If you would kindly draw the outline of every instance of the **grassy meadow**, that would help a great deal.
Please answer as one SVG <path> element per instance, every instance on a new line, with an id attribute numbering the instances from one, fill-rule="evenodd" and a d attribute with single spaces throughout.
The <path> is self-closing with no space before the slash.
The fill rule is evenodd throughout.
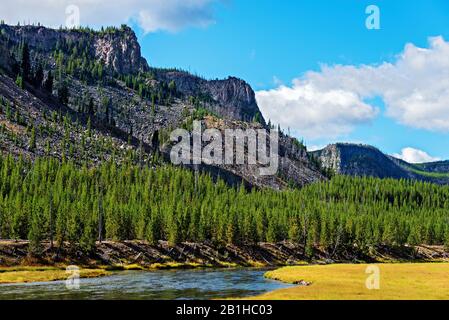
<path id="1" fill-rule="evenodd" d="M 342 264 L 319 266 L 309 266 L 287 267 L 268 272 L 265 277 L 289 283 L 297 283 L 301 281 L 309 282 L 310 286 L 297 286 L 268 293 L 254 298 L 266 300 L 449 300 L 449 263 L 419 263 L 415 264 L 378 264 L 379 270 L 379 289 L 368 290 L 366 284 L 368 278 L 374 274 L 366 273 L 369 265 L 348 265 Z M 373 282 L 368 281 L 371 285 Z"/>

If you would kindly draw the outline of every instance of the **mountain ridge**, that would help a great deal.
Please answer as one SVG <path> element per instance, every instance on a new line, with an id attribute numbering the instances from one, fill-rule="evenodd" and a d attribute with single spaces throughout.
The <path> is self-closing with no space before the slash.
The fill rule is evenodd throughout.
<path id="1" fill-rule="evenodd" d="M 438 184 L 449 184 L 449 161 L 442 161 L 431 163 L 413 164 L 384 153 L 374 146 L 364 144 L 342 143 L 336 143 L 326 146 L 324 149 L 311 152 L 313 156 L 320 160 L 322 166 L 333 171 L 338 174 L 357 176 L 369 176 L 381 178 L 408 179 L 437 183 Z"/>

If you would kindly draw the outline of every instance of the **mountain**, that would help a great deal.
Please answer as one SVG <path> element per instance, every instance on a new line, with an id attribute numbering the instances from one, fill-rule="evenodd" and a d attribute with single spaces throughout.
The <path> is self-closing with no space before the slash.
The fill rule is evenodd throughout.
<path id="1" fill-rule="evenodd" d="M 420 164 L 416 164 L 413 166 L 419 170 L 424 171 L 425 171 L 429 173 L 444 174 L 449 172 L 449 161 L 440 161 L 436 162 L 426 163 Z"/>
<path id="2" fill-rule="evenodd" d="M 80 165 L 94 166 L 102 162 L 113 159 L 117 164 L 132 161 L 151 166 L 160 165 L 168 158 L 169 136 L 174 128 L 188 128 L 195 119 L 210 127 L 224 123 L 234 128 L 268 128 L 256 102 L 254 90 L 244 81 L 233 76 L 223 80 L 207 80 L 178 69 L 163 69 L 152 67 L 141 55 L 141 49 L 133 30 L 126 26 L 116 28 L 112 27 L 96 31 L 87 28 L 54 30 L 40 26 L 10 26 L 2 24 L 0 28 L 0 125 L 1 152 L 22 155 L 32 159 L 44 156 L 69 159 Z M 206 171 L 232 184 L 281 189 L 291 186 L 300 186 L 326 179 L 303 145 L 293 138 L 281 133 L 280 150 L 280 169 L 277 175 L 272 177 L 258 177 L 254 168 L 247 166 L 200 166 L 200 170 Z"/>
<path id="3" fill-rule="evenodd" d="M 339 174 L 355 176 L 369 176 L 381 178 L 408 179 L 424 181 L 442 184 L 449 184 L 449 161 L 420 164 L 412 164 L 385 154 L 376 148 L 368 145 L 341 143 L 337 143 L 328 146 L 321 150 L 310 153 L 319 160 L 324 168 L 330 169 Z"/>
<path id="4" fill-rule="evenodd" d="M 106 67 L 115 72 L 120 73 L 135 73 L 141 71 L 148 71 L 149 67 L 147 62 L 141 55 L 141 49 L 136 36 L 132 29 L 126 26 L 119 28 L 109 28 L 105 31 L 101 32 L 92 32 L 92 30 L 86 29 L 68 30 L 64 29 L 56 30 L 43 27 L 27 26 L 18 27 L 14 26 L 2 25 L 1 30 L 2 38 L 10 44 L 26 43 L 37 52 L 44 55 L 53 53 L 56 50 L 66 51 L 67 46 L 72 47 L 75 43 L 78 49 L 83 50 L 87 58 L 102 62 Z"/>
<path id="5" fill-rule="evenodd" d="M 256 116 L 260 116 L 261 123 L 265 123 L 258 106 L 255 98 L 255 94 L 252 88 L 244 81 L 234 77 L 230 77 L 225 80 L 216 80 L 208 81 L 197 76 L 192 75 L 185 71 L 171 70 L 153 69 L 157 79 L 167 83 L 174 81 L 178 90 L 186 96 L 200 96 L 209 103 L 208 109 L 224 117 L 248 122 L 252 122 Z"/>

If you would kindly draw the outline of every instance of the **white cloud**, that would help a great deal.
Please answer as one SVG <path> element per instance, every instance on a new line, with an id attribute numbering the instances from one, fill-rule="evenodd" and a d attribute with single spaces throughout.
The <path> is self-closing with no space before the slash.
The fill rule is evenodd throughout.
<path id="1" fill-rule="evenodd" d="M 204 27 L 214 22 L 213 4 L 216 0 L 129 0 L 125 1 L 119 0 L 16 0 L 12 1 L 3 1 L 1 16 L 7 23 L 14 24 L 18 22 L 33 23 L 39 22 L 44 25 L 54 27 L 64 26 L 66 19 L 66 6 L 75 5 L 79 7 L 81 25 L 87 25 L 95 27 L 114 25 L 135 21 L 146 33 L 162 30 L 173 32 L 191 26 Z"/>
<path id="2" fill-rule="evenodd" d="M 442 159 L 434 157 L 431 156 L 427 153 L 421 150 L 416 149 L 409 147 L 407 148 L 402 149 L 401 154 L 394 154 L 393 157 L 404 160 L 405 161 L 411 163 L 425 163 L 439 161 Z"/>
<path id="3" fill-rule="evenodd" d="M 276 76 L 273 76 L 273 82 L 276 86 L 280 86 L 284 85 L 283 81 Z"/>
<path id="4" fill-rule="evenodd" d="M 376 117 L 377 109 L 365 101 L 377 97 L 382 98 L 387 108 L 386 115 L 407 126 L 434 131 L 449 132 L 449 43 L 441 37 L 429 38 L 429 48 L 421 48 L 409 43 L 393 63 L 384 62 L 378 65 L 364 65 L 358 66 L 348 65 L 322 66 L 320 72 L 308 72 L 302 77 L 294 80 L 291 87 L 281 86 L 271 91 L 258 91 L 257 97 L 264 115 L 283 126 L 290 126 L 305 134 L 307 138 L 313 139 L 332 136 L 340 136 L 353 130 L 354 126 L 371 120 Z"/>
<path id="5" fill-rule="evenodd" d="M 321 150 L 325 148 L 327 146 L 323 145 L 310 145 L 312 146 L 307 146 L 307 150 L 310 152 Z"/>
<path id="6" fill-rule="evenodd" d="M 308 139 L 313 139 L 325 137 L 334 138 L 349 133 L 352 129 L 354 124 L 367 122 L 373 119 L 379 113 L 377 109 L 365 103 L 354 93 L 346 90 L 336 89 L 323 89 L 306 80 L 295 79 L 291 88 L 283 85 L 273 90 L 257 92 L 257 100 L 266 118 L 270 119 L 275 123 L 280 123 L 283 128 L 290 127 Z"/>

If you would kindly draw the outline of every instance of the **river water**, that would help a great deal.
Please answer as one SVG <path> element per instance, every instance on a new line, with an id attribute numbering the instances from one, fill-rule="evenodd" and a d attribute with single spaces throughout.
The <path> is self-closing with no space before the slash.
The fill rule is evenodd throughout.
<path id="1" fill-rule="evenodd" d="M 68 290 L 64 281 L 24 284 L 0 285 L 0 299 L 88 299 L 92 300 L 99 299 L 153 300 L 194 299 L 210 299 L 246 297 L 290 286 L 276 281 L 265 279 L 263 275 L 267 270 L 253 269 L 228 269 L 224 270 L 190 270 L 145 272 L 141 271 L 134 271 L 118 272 L 106 277 L 87 279 L 80 279 L 79 289 Z"/>

